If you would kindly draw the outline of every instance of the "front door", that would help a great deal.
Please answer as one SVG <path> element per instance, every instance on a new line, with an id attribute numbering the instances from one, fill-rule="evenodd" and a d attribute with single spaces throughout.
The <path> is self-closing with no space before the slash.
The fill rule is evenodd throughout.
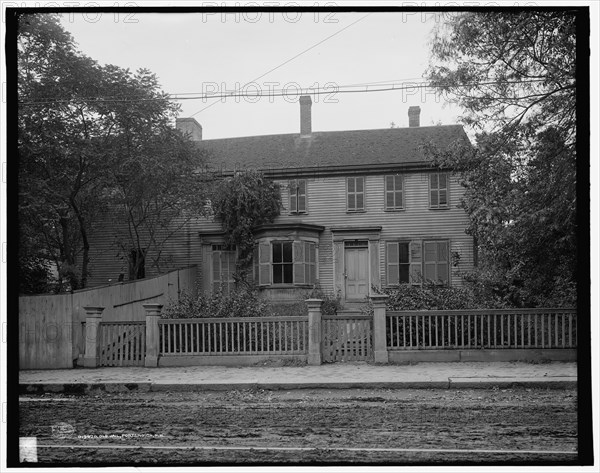
<path id="1" fill-rule="evenodd" d="M 362 300 L 368 295 L 369 291 L 368 268 L 368 242 L 359 242 L 346 242 L 345 247 L 345 291 L 347 300 Z"/>

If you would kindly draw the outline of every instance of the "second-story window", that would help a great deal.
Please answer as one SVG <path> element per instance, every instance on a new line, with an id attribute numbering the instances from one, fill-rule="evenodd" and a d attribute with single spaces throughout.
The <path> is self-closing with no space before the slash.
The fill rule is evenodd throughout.
<path id="1" fill-rule="evenodd" d="M 404 208 L 403 203 L 403 175 L 392 175 L 390 176 L 385 176 L 385 210 L 398 210 Z"/>
<path id="2" fill-rule="evenodd" d="M 290 181 L 289 189 L 290 213 L 306 213 L 307 205 L 307 198 L 306 196 L 307 184 L 305 179 Z"/>
<path id="3" fill-rule="evenodd" d="M 429 180 L 430 184 L 430 208 L 448 208 L 448 175 L 445 173 L 432 173 Z"/>
<path id="4" fill-rule="evenodd" d="M 364 177 L 347 177 L 347 210 L 351 212 L 354 211 L 364 211 Z"/>

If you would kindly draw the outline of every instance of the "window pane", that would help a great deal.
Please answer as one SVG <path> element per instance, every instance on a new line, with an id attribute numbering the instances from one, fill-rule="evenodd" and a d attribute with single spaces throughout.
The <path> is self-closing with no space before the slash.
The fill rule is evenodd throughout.
<path id="1" fill-rule="evenodd" d="M 355 192 L 355 178 L 348 178 L 348 192 Z"/>
<path id="2" fill-rule="evenodd" d="M 439 177 L 439 187 L 440 189 L 444 189 L 447 188 L 447 175 L 445 174 L 440 174 Z"/>
<path id="3" fill-rule="evenodd" d="M 273 283 L 275 284 L 282 283 L 282 265 L 280 264 L 276 264 L 278 265 L 273 265 Z"/>
<path id="4" fill-rule="evenodd" d="M 432 174 L 430 175 L 431 189 L 437 189 L 438 187 L 438 175 L 436 174 Z"/>
<path id="5" fill-rule="evenodd" d="M 285 264 L 281 266 L 283 267 L 283 282 L 291 284 L 293 281 L 293 264 Z"/>
<path id="6" fill-rule="evenodd" d="M 348 210 L 353 210 L 356 208 L 355 201 L 355 194 L 351 194 L 349 195 L 348 196 Z"/>
<path id="7" fill-rule="evenodd" d="M 389 191 L 394 190 L 394 177 L 392 176 L 386 176 L 386 190 Z"/>
<path id="8" fill-rule="evenodd" d="M 447 191 L 445 190 L 440 190 L 439 193 L 439 205 L 447 205 Z"/>
<path id="9" fill-rule="evenodd" d="M 278 263 L 282 262 L 282 245 L 279 243 L 273 243 L 273 261 L 274 263 Z"/>
<path id="10" fill-rule="evenodd" d="M 363 192 L 364 182 L 364 178 L 356 178 L 356 191 L 359 192 Z"/>
<path id="11" fill-rule="evenodd" d="M 299 181 L 298 192 L 300 194 L 306 194 L 306 180 L 301 180 Z"/>
<path id="12" fill-rule="evenodd" d="M 395 190 L 402 190 L 402 175 L 396 175 L 395 178 Z"/>
<path id="13" fill-rule="evenodd" d="M 403 264 L 404 263 L 409 263 L 409 256 L 408 243 L 399 243 L 399 263 Z"/>
<path id="14" fill-rule="evenodd" d="M 356 195 L 356 209 L 363 209 L 364 207 L 364 194 L 361 193 Z"/>
<path id="15" fill-rule="evenodd" d="M 387 192 L 386 195 L 386 207 L 389 208 L 394 208 L 394 192 Z"/>
<path id="16" fill-rule="evenodd" d="M 395 207 L 397 208 L 401 208 L 403 207 L 402 198 L 402 192 L 395 192 Z"/>
<path id="17" fill-rule="evenodd" d="M 289 263 L 293 262 L 292 250 L 293 250 L 292 246 L 292 242 L 285 242 L 287 243 L 283 243 L 283 261 Z"/>
<path id="18" fill-rule="evenodd" d="M 434 190 L 432 190 L 431 193 L 431 205 L 432 207 L 436 207 L 439 205 L 438 202 L 438 191 Z"/>
<path id="19" fill-rule="evenodd" d="M 411 265 L 406 264 L 402 264 L 400 265 L 399 266 L 399 282 L 402 283 L 408 283 L 409 281 L 409 266 Z"/>
<path id="20" fill-rule="evenodd" d="M 303 195 L 302 195 L 298 197 L 298 211 L 305 211 L 306 209 L 306 197 Z"/>
<path id="21" fill-rule="evenodd" d="M 296 212 L 297 210 L 297 206 L 296 201 L 297 203 L 296 196 L 297 195 L 291 195 L 290 198 L 290 212 Z"/>

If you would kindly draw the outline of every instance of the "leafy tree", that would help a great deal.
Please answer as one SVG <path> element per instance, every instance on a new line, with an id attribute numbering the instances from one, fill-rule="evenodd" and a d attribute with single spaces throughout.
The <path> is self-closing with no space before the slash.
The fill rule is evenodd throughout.
<path id="1" fill-rule="evenodd" d="M 58 14 L 22 14 L 19 18 L 17 50 L 18 64 L 19 128 L 19 220 L 23 258 L 46 258 L 54 262 L 59 272 L 59 289 L 86 287 L 89 271 L 90 235 L 96 225 L 108 215 L 116 229 L 125 228 L 117 237 L 117 243 L 134 262 L 132 274 L 136 277 L 148 254 L 152 254 L 153 265 L 159 268 L 160 255 L 167 240 L 195 214 L 202 213 L 204 194 L 202 181 L 194 176 L 194 171 L 201 161 L 201 153 L 171 126 L 179 109 L 160 89 L 155 75 L 143 69 L 134 73 L 112 65 L 102 66 L 77 50 L 73 38 L 61 27 Z M 35 240 L 26 236 L 31 232 L 39 236 Z M 24 274 L 29 266 L 24 264 L 20 269 Z"/>
<path id="2" fill-rule="evenodd" d="M 259 225 L 273 222 L 280 213 L 282 207 L 279 184 L 265 178 L 263 174 L 257 171 L 244 171 L 219 183 L 212 199 L 212 210 L 216 218 L 220 220 L 226 236 L 226 244 L 230 246 L 236 246 L 238 250 L 237 275 L 239 280 L 246 281 L 248 269 L 252 261 L 253 250 L 255 246 L 254 229 Z"/>
<path id="3" fill-rule="evenodd" d="M 206 214 L 207 197 L 210 186 L 197 171 L 202 165 L 204 153 L 178 131 L 172 128 L 170 124 L 176 117 L 179 107 L 169 102 L 167 97 L 160 91 L 156 76 L 145 69 L 133 75 L 123 70 L 113 69 L 110 80 L 131 99 L 139 99 L 133 105 L 128 102 L 112 108 L 113 115 L 111 119 L 117 131 L 106 143 L 109 167 L 108 189 L 110 206 L 119 223 L 115 241 L 122 255 L 130 259 L 130 279 L 136 279 L 143 274 L 139 271 L 148 261 L 160 274 L 163 261 L 162 255 L 168 241 L 185 227 L 192 219 Z"/>
<path id="4" fill-rule="evenodd" d="M 56 15 L 25 14 L 20 17 L 17 48 L 19 113 L 18 119 L 19 181 L 20 242 L 25 253 L 39 253 L 39 240 L 45 243 L 45 256 L 54 262 L 59 271 L 59 284 L 65 279 L 73 290 L 86 285 L 89 248 L 89 224 L 96 213 L 98 205 L 97 190 L 100 162 L 94 158 L 97 154 L 97 144 L 90 139 L 98 134 L 96 105 L 85 97 L 98 94 L 96 90 L 102 70 L 93 60 L 82 55 L 76 50 L 71 36 L 63 30 Z M 27 248 L 27 244 L 35 241 L 23 235 L 32 231 L 44 236 L 36 241 L 33 248 Z M 81 260 L 80 270 L 76 270 L 79 256 Z M 26 265 L 20 269 L 26 271 Z"/>
<path id="5" fill-rule="evenodd" d="M 447 99 L 460 105 L 465 111 L 463 122 L 477 130 L 475 150 L 458 147 L 443 151 L 431 146 L 426 147 L 437 165 L 450 167 L 460 175 L 465 194 L 462 204 L 471 219 L 468 232 L 475 237 L 479 250 L 480 269 L 468 278 L 475 284 L 482 285 L 511 305 L 528 306 L 551 304 L 575 304 L 576 241 L 576 161 L 575 144 L 576 130 L 575 103 L 576 15 L 569 11 L 527 11 L 518 13 L 478 12 L 461 13 L 436 29 L 432 45 L 432 58 L 428 73 L 431 83 L 439 88 Z"/>

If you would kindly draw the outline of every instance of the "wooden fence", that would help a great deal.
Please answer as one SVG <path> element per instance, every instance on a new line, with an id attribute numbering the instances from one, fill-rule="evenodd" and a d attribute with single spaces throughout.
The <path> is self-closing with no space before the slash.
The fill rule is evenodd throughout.
<path id="1" fill-rule="evenodd" d="M 185 355 L 230 355 L 305 354 L 307 349 L 307 317 L 297 316 L 291 317 L 226 318 L 186 319 L 164 319 L 159 321 L 159 329 L 160 337 L 159 344 L 161 356 Z"/>
<path id="2" fill-rule="evenodd" d="M 389 350 L 490 349 L 535 349 L 576 348 L 577 341 L 576 311 L 572 309 L 507 309 L 503 310 L 426 311 L 387 312 L 387 345 Z"/>
<path id="3" fill-rule="evenodd" d="M 317 365 L 326 362 L 370 360 L 379 363 L 410 361 L 445 361 L 576 360 L 577 316 L 575 309 L 474 310 L 456 311 L 386 311 L 386 295 L 374 295 L 372 316 L 354 314 L 322 315 L 320 300 L 307 299 L 308 316 L 280 317 L 181 319 L 160 319 L 162 304 L 148 303 L 143 305 L 146 312 L 146 322 L 106 322 L 102 320 L 103 307 L 87 307 L 85 366 L 111 366 L 142 365 L 148 367 L 198 365 L 243 365 L 260 363 L 273 359 L 291 359 Z M 100 335 L 94 339 L 97 329 Z"/>
<path id="4" fill-rule="evenodd" d="M 341 316 L 329 315 L 322 315 L 322 344 L 321 349 L 323 362 L 351 361 L 359 361 L 370 360 L 372 357 L 372 317 L 367 315 L 345 315 Z"/>
<path id="5" fill-rule="evenodd" d="M 102 322 L 99 326 L 97 348 L 98 352 L 97 354 L 100 366 L 144 366 L 146 349 L 145 322 Z"/>
<path id="6" fill-rule="evenodd" d="M 74 363 L 82 360 L 85 349 L 85 306 L 103 306 L 102 322 L 145 322 L 145 314 L 142 304 L 148 302 L 167 303 L 169 299 L 178 299 L 182 290 L 195 295 L 196 265 L 186 268 L 173 271 L 157 277 L 115 284 L 108 286 L 79 290 L 69 294 L 26 296 L 19 297 L 20 359 L 20 369 L 72 368 Z"/>

